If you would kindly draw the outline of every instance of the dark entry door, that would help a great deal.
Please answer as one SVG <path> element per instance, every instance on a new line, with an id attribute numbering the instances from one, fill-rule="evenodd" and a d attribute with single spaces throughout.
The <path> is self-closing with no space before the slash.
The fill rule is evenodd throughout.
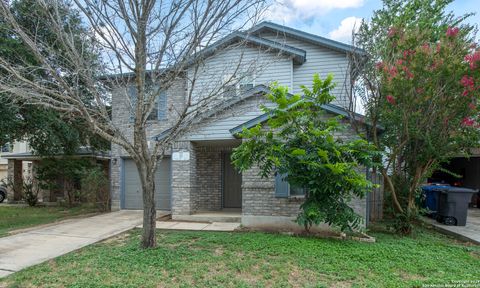
<path id="1" fill-rule="evenodd" d="M 224 208 L 242 208 L 242 194 L 241 190 L 242 176 L 234 167 L 230 159 L 231 153 L 222 153 L 223 171 L 223 204 Z"/>

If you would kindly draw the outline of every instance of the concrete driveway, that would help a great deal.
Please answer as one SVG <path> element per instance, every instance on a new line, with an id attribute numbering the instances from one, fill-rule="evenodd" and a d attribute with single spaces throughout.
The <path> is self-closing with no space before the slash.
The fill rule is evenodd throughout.
<path id="1" fill-rule="evenodd" d="M 426 221 L 434 226 L 434 228 L 442 232 L 473 243 L 480 245 L 480 208 L 471 208 L 468 210 L 467 221 L 466 226 L 449 226 L 439 223 L 434 220 L 430 218 L 425 218 Z"/>
<path id="2" fill-rule="evenodd" d="M 143 211 L 124 210 L 86 218 L 66 220 L 56 224 L 31 230 L 11 236 L 0 238 L 0 277 L 4 277 L 25 268 L 59 256 L 113 236 L 128 230 L 142 223 L 142 219 Z"/>

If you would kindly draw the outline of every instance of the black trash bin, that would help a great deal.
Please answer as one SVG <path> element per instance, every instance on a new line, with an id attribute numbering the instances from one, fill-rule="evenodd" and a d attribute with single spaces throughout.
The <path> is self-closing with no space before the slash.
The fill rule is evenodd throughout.
<path id="1" fill-rule="evenodd" d="M 452 187 L 442 187 L 439 191 L 438 204 L 437 221 L 448 225 L 465 226 L 467 217 L 468 209 L 468 205 L 471 199 L 472 194 L 477 192 L 477 190 L 470 189 L 466 188 Z"/>

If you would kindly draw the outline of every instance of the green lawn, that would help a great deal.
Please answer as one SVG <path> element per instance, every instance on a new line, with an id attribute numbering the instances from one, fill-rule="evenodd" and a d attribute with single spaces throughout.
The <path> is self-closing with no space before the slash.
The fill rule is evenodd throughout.
<path id="1" fill-rule="evenodd" d="M 52 222 L 87 213 L 91 213 L 94 212 L 93 208 L 83 206 L 70 208 L 60 207 L 26 207 L 0 206 L 0 237 L 6 236 L 9 231 Z"/>
<path id="2" fill-rule="evenodd" d="M 415 238 L 402 238 L 384 233 L 370 233 L 377 237 L 377 243 L 365 243 L 247 232 L 224 233 L 220 232 L 158 231 L 158 245 L 157 249 L 143 250 L 139 248 L 140 229 L 136 229 L 118 237 L 69 254 L 46 263 L 29 268 L 0 281 L 0 286 L 19 287 L 243 287 L 418 287 L 426 283 L 446 284 L 456 280 L 480 280 L 480 247 L 464 245 L 444 236 L 422 229 Z"/>

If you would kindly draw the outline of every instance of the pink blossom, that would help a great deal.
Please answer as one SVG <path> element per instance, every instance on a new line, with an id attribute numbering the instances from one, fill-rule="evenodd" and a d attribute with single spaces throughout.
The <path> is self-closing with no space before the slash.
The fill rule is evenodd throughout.
<path id="1" fill-rule="evenodd" d="M 383 66 L 383 70 L 387 75 L 388 73 L 388 81 L 390 81 L 398 75 L 398 69 L 394 66 L 385 65 Z"/>
<path id="2" fill-rule="evenodd" d="M 474 120 L 468 117 L 467 117 L 463 119 L 461 124 L 464 126 L 465 126 L 469 127 L 474 126 L 475 122 Z"/>
<path id="3" fill-rule="evenodd" d="M 397 68 L 393 66 L 389 71 L 390 76 L 394 78 L 395 77 L 397 76 L 398 72 Z"/>
<path id="4" fill-rule="evenodd" d="M 478 50 L 471 54 L 466 55 L 464 59 L 469 63 L 471 69 L 475 69 L 477 66 L 477 62 L 479 62 L 480 60 L 480 50 Z"/>
<path id="5" fill-rule="evenodd" d="M 423 51 L 423 52 L 428 53 L 430 53 L 430 45 L 428 43 L 424 43 L 421 47 Z"/>
<path id="6" fill-rule="evenodd" d="M 469 103 L 468 106 L 471 110 L 475 110 L 476 109 L 476 105 L 473 103 Z"/>
<path id="7" fill-rule="evenodd" d="M 467 90 L 465 89 L 462 94 L 462 96 L 466 96 L 465 97 L 469 95 L 469 90 Z"/>
<path id="8" fill-rule="evenodd" d="M 411 50 L 407 49 L 408 50 L 404 50 L 403 53 L 403 58 L 406 59 L 409 57 L 407 56 L 413 55 L 417 52 L 415 50 Z"/>
<path id="9" fill-rule="evenodd" d="M 386 98 L 387 102 L 388 102 L 393 105 L 397 104 L 396 103 L 395 98 L 391 95 L 387 95 Z"/>
<path id="10" fill-rule="evenodd" d="M 414 77 L 413 73 L 411 73 L 411 71 L 407 68 L 409 67 L 403 66 L 402 68 L 406 75 L 407 79 L 413 79 Z"/>
<path id="11" fill-rule="evenodd" d="M 459 33 L 460 29 L 457 27 L 448 27 L 446 32 L 446 36 L 449 37 L 454 37 Z"/>
<path id="12" fill-rule="evenodd" d="M 475 86 L 474 78 L 471 76 L 464 75 L 460 81 L 461 85 L 465 87 L 466 88 L 471 91 L 474 90 Z"/>
<path id="13" fill-rule="evenodd" d="M 402 65 L 403 64 L 403 60 L 402 59 L 398 59 L 396 62 L 397 65 Z"/>
<path id="14" fill-rule="evenodd" d="M 431 71 L 432 69 L 432 71 L 437 69 L 438 67 L 439 69 L 439 66 L 443 65 L 443 59 L 439 59 L 438 61 L 436 60 L 431 64 L 430 69 Z"/>
<path id="15" fill-rule="evenodd" d="M 380 70 L 381 69 L 385 66 L 384 65 L 382 61 L 380 61 L 375 64 L 376 69 Z"/>
<path id="16" fill-rule="evenodd" d="M 397 29 L 393 27 L 390 27 L 387 33 L 388 37 L 390 37 L 390 38 L 394 36 L 395 36 L 396 32 L 397 34 Z"/>

